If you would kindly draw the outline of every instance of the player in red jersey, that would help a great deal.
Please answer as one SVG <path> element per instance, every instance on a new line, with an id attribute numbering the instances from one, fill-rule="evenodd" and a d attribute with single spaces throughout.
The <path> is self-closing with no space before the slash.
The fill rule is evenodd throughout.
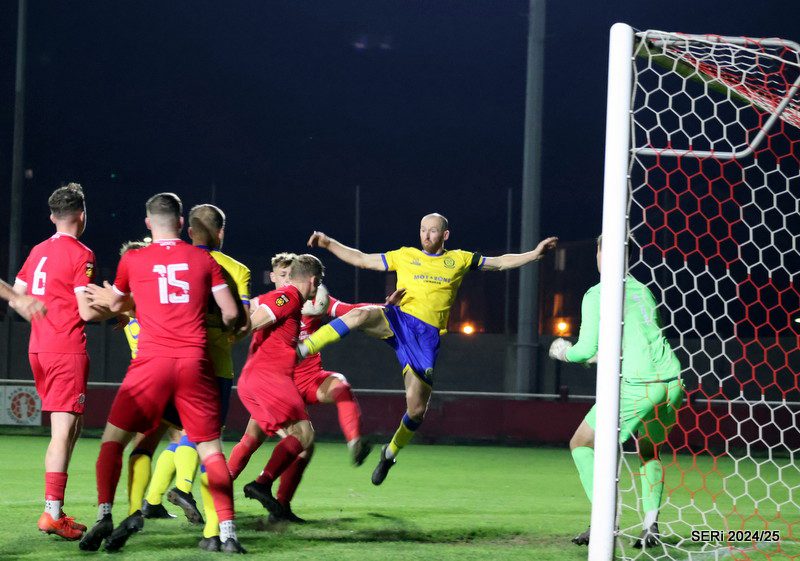
<path id="1" fill-rule="evenodd" d="M 180 240 L 179 233 L 183 226 L 182 207 L 179 197 L 171 193 L 162 193 L 148 199 L 146 225 L 151 230 L 153 241 L 148 247 L 129 251 L 121 258 L 113 287 L 102 288 L 94 285 L 88 287 L 92 300 L 107 305 L 112 312 L 119 312 L 134 303 L 128 295 L 134 294 L 137 318 L 141 326 L 137 357 L 132 361 L 111 408 L 96 466 L 99 511 L 98 521 L 79 543 L 82 550 L 96 551 L 104 538 L 106 551 L 118 551 L 131 535 L 143 527 L 144 519 L 140 510 L 129 516 L 117 527 L 113 528 L 111 509 L 121 470 L 123 448 L 137 432 L 145 433 L 157 426 L 167 405 L 172 402 L 190 439 L 196 443 L 199 455 L 206 467 L 210 489 L 220 521 L 222 552 L 243 553 L 235 532 L 232 484 L 220 443 L 220 401 L 219 390 L 206 349 L 207 340 L 205 317 L 211 294 L 219 307 L 224 325 L 232 329 L 238 317 L 238 308 L 219 266 L 207 252 Z"/>
<path id="2" fill-rule="evenodd" d="M 84 329 L 85 322 L 104 318 L 104 310 L 92 309 L 85 291 L 94 274 L 95 257 L 92 251 L 78 240 L 86 226 L 85 198 L 80 184 L 71 183 L 54 191 L 49 198 L 50 218 L 56 229 L 56 234 L 33 248 L 16 278 L 14 291 L 19 294 L 27 294 L 39 300 L 49 313 L 44 317 L 32 323 L 29 347 L 29 358 L 37 390 L 42 400 L 42 410 L 50 412 L 51 438 L 45 457 L 45 509 L 38 522 L 40 531 L 72 540 L 80 538 L 86 527 L 65 516 L 62 510 L 71 454 L 81 431 L 89 366 Z"/>
<path id="3" fill-rule="evenodd" d="M 271 484 L 296 463 L 301 454 L 308 454 L 313 445 L 314 435 L 303 398 L 294 383 L 293 376 L 296 357 L 292 355 L 297 345 L 304 301 L 314 297 L 324 273 L 322 263 L 313 255 L 299 255 L 293 261 L 286 285 L 251 301 L 251 322 L 255 331 L 251 343 L 249 357 L 242 371 L 238 387 L 238 396 L 265 435 L 279 435 L 281 440 L 275 448 L 259 479 L 244 486 L 245 496 L 259 500 L 273 514 L 280 517 L 285 516 L 282 505 L 272 496 Z"/>
<path id="4" fill-rule="evenodd" d="M 371 448 L 361 434 L 361 420 L 360 409 L 347 379 L 340 373 L 325 370 L 322 365 L 321 354 L 316 354 L 294 367 L 294 383 L 307 405 L 319 403 L 336 403 L 341 427 L 347 441 L 353 464 L 357 466 L 362 465 Z M 350 304 L 322 294 L 325 286 L 321 286 L 314 299 L 306 302 L 302 309 L 300 340 L 304 340 L 321 326 L 325 317 L 338 317 L 357 307 L 371 306 L 375 304 Z M 304 522 L 292 512 L 290 502 L 313 453 L 313 448 L 302 454 L 282 475 L 276 498 L 283 508 L 282 512 L 287 521 Z M 245 433 L 239 443 L 232 450 L 228 465 L 234 479 L 242 472 L 253 454 L 267 437 L 254 419 L 250 419 Z M 280 253 L 272 257 L 270 279 L 278 289 L 286 285 L 295 253 Z M 388 298 L 400 300 L 402 293 L 395 293 Z"/>

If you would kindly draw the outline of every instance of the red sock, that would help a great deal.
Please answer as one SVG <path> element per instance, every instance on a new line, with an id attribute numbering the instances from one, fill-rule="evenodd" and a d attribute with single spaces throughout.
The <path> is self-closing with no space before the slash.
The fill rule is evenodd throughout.
<path id="1" fill-rule="evenodd" d="M 261 442 L 248 434 L 244 434 L 239 443 L 234 446 L 231 452 L 227 465 L 232 479 L 236 479 L 246 466 L 254 452 L 260 447 Z"/>
<path id="2" fill-rule="evenodd" d="M 222 453 L 218 452 L 209 456 L 203 461 L 208 479 L 208 487 L 213 499 L 214 506 L 220 522 L 222 522 L 234 519 L 234 506 L 233 499 L 232 480 L 226 464 L 225 458 Z"/>
<path id="3" fill-rule="evenodd" d="M 360 408 L 353 394 L 349 384 L 340 384 L 333 391 L 333 398 L 336 403 L 338 411 L 339 422 L 347 442 L 349 442 L 361 436 L 361 413 Z"/>
<path id="4" fill-rule="evenodd" d="M 96 472 L 98 499 L 98 504 L 109 503 L 113 503 L 115 493 L 119 480 L 122 467 L 122 457 L 124 446 L 121 442 L 108 441 L 101 444 L 100 452 L 96 464 Z"/>
<path id="5" fill-rule="evenodd" d="M 298 456 L 294 461 L 283 473 L 280 478 L 280 483 L 276 499 L 285 506 L 290 503 L 302 478 L 304 472 L 313 454 L 314 448 L 312 445 L 307 452 L 307 457 Z"/>
<path id="6" fill-rule="evenodd" d="M 67 482 L 68 474 L 65 472 L 45 472 L 45 500 L 56 501 L 63 501 L 65 493 L 65 489 Z"/>
<path id="7" fill-rule="evenodd" d="M 302 443 L 295 437 L 290 435 L 282 439 L 276 446 L 267 464 L 261 474 L 256 478 L 256 482 L 262 484 L 271 485 L 297 457 L 303 450 Z"/>

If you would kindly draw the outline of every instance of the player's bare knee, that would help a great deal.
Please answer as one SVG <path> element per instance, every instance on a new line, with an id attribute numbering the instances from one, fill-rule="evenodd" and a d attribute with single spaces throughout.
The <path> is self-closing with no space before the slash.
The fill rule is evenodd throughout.
<path id="1" fill-rule="evenodd" d="M 594 448 L 594 430 L 584 421 L 578 427 L 570 440 L 570 451 L 580 447 L 585 447 Z"/>
<path id="2" fill-rule="evenodd" d="M 362 326 L 369 320 L 370 316 L 369 310 L 362 308 L 356 308 L 341 317 L 342 321 L 346 324 L 349 329 L 356 329 Z"/>
<path id="3" fill-rule="evenodd" d="M 313 427 L 309 421 L 303 420 L 294 423 L 286 428 L 287 434 L 296 438 L 302 446 L 304 450 L 308 450 L 314 444 L 314 432 Z"/>
<path id="4" fill-rule="evenodd" d="M 196 448 L 199 458 L 203 461 L 208 457 L 216 453 L 222 453 L 222 447 L 221 442 L 219 438 L 216 439 L 197 443 Z"/>
<path id="5" fill-rule="evenodd" d="M 417 422 L 423 422 L 427 409 L 427 403 L 416 401 L 411 401 L 411 400 L 407 402 L 407 412 L 410 418 Z"/>

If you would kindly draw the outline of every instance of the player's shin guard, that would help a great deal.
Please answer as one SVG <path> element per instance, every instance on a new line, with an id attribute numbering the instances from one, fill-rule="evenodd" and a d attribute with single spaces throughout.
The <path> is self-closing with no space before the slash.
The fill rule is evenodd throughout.
<path id="1" fill-rule="evenodd" d="M 572 456 L 578 472 L 580 480 L 589 501 L 592 502 L 593 488 L 593 476 L 594 454 L 594 449 L 590 447 L 585 447 L 581 446 L 572 450 Z"/>
<path id="2" fill-rule="evenodd" d="M 421 421 L 416 421 L 411 418 L 407 412 L 406 412 L 403 417 L 399 427 L 389 444 L 387 450 L 387 456 L 393 458 L 397 456 L 400 450 L 406 446 L 410 442 L 419 426 L 421 425 Z"/>
<path id="3" fill-rule="evenodd" d="M 663 491 L 664 484 L 662 463 L 658 458 L 645 463 L 640 469 L 642 498 L 642 509 L 645 513 L 644 528 L 646 529 L 656 522 L 658 510 L 660 507 Z"/>
<path id="4" fill-rule="evenodd" d="M 308 354 L 314 354 L 319 352 L 326 346 L 335 342 L 344 337 L 349 333 L 350 329 L 341 318 L 335 318 L 329 323 L 319 329 L 308 338 L 303 341 L 308 351 Z"/>
<path id="5" fill-rule="evenodd" d="M 361 411 L 349 384 L 343 383 L 334 388 L 332 396 L 336 404 L 338 413 L 339 422 L 347 443 L 361 436 Z"/>
<path id="6" fill-rule="evenodd" d="M 204 462 L 208 484 L 208 489 L 218 518 L 220 522 L 230 521 L 234 519 L 234 506 L 233 499 L 232 482 L 223 453 L 217 452 L 207 457 Z"/>
<path id="7" fill-rule="evenodd" d="M 122 465 L 123 444 L 115 441 L 108 441 L 101 444 L 100 451 L 96 464 L 96 472 L 98 499 L 98 505 L 112 504 L 121 473 Z"/>
<path id="8" fill-rule="evenodd" d="M 187 493 L 191 493 L 195 476 L 199 463 L 199 457 L 196 450 L 196 445 L 189 440 L 185 435 L 181 438 L 174 457 L 176 470 L 175 475 L 175 486 L 181 491 Z"/>
<path id="9" fill-rule="evenodd" d="M 169 487 L 176 472 L 174 455 L 178 445 L 177 443 L 170 443 L 165 450 L 162 451 L 157 459 L 155 468 L 152 475 L 149 488 L 146 497 L 147 502 L 152 505 L 162 504 L 162 497 Z"/>
<path id="10" fill-rule="evenodd" d="M 200 465 L 200 490 L 203 504 L 205 524 L 203 532 L 203 538 L 210 538 L 214 536 L 219 536 L 219 520 L 215 508 L 212 496 L 209 487 L 207 471 L 204 464 Z"/>
<path id="11" fill-rule="evenodd" d="M 268 462 L 261 474 L 256 478 L 256 482 L 263 485 L 271 485 L 295 460 L 303 450 L 303 446 L 297 438 L 291 435 L 284 438 L 276 445 Z"/>
<path id="12" fill-rule="evenodd" d="M 151 476 L 151 451 L 137 448 L 131 452 L 128 462 L 128 492 L 129 506 L 128 515 L 131 515 L 142 508 L 142 504 Z"/>
<path id="13" fill-rule="evenodd" d="M 235 480 L 244 469 L 248 463 L 251 457 L 260 446 L 261 442 L 257 439 L 245 433 L 239 442 L 232 449 L 228 462 L 228 468 L 232 478 Z"/>
<path id="14" fill-rule="evenodd" d="M 53 520 L 58 520 L 61 515 L 68 475 L 66 472 L 45 472 L 45 512 L 49 513 Z"/>
<path id="15" fill-rule="evenodd" d="M 306 457 L 298 456 L 292 463 L 283 473 L 280 478 L 280 482 L 276 498 L 283 506 L 287 506 L 291 501 L 298 487 L 304 472 L 310 461 L 313 455 L 314 449 L 313 444 L 307 451 Z"/>

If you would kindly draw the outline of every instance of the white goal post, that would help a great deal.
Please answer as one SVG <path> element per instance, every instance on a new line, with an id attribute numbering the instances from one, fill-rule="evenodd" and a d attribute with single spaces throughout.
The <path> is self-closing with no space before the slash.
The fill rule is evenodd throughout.
<path id="1" fill-rule="evenodd" d="M 594 475 L 589 560 L 650 559 L 782 558 L 800 553 L 800 470 L 794 456 L 800 445 L 800 171 L 800 46 L 793 41 L 636 30 L 620 22 L 611 27 L 610 38 L 602 232 L 603 238 Z M 665 332 L 680 362 L 686 396 L 664 441 L 656 443 L 663 469 L 658 545 L 646 553 L 631 547 L 642 526 L 643 479 L 638 464 L 646 461 L 632 444 L 618 444 L 625 277 L 630 275 L 649 287 L 659 304 Z"/>

